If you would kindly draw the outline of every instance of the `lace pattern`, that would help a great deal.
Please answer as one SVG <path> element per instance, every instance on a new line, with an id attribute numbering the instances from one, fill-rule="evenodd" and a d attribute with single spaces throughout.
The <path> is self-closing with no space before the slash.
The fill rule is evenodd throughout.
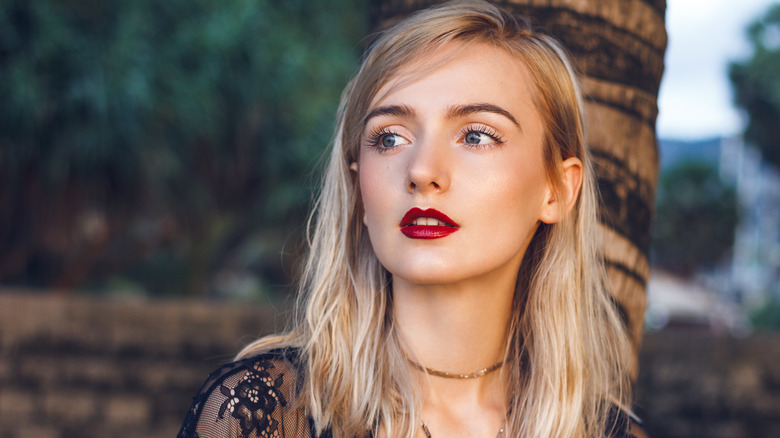
<path id="1" fill-rule="evenodd" d="M 256 436 L 266 438 L 279 437 L 279 422 L 272 416 L 279 406 L 284 407 L 288 404 L 282 393 L 283 373 L 274 380 L 268 370 L 275 368 L 272 362 L 267 360 L 261 360 L 253 363 L 253 369 L 245 374 L 234 388 L 230 388 L 223 383 L 219 389 L 226 398 L 219 408 L 218 419 L 223 419 L 226 412 L 239 421 L 243 436 L 250 436 L 254 432 Z"/>
<path id="2" fill-rule="evenodd" d="M 317 437 L 314 429 L 313 420 L 294 403 L 299 378 L 298 355 L 296 350 L 280 349 L 227 364 L 210 375 L 196 396 L 179 433 L 177 438 L 332 438 L 332 432 L 327 430 Z M 613 413 L 613 428 L 607 435 L 613 438 L 630 438 L 635 436 L 625 432 L 630 419 L 616 409 Z"/>
<path id="3" fill-rule="evenodd" d="M 178 436 L 180 438 L 314 438 L 312 423 L 307 415 L 292 406 L 291 401 L 295 396 L 297 373 L 297 354 L 291 350 L 276 350 L 228 364 L 211 374 L 195 397 Z M 326 432 L 323 437 L 331 435 Z"/>

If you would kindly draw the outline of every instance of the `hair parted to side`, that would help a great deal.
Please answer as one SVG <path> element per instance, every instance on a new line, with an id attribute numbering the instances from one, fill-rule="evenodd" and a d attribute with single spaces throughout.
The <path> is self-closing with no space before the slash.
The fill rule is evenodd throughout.
<path id="1" fill-rule="evenodd" d="M 415 13 L 381 34 L 366 53 L 361 68 L 342 94 L 336 131 L 317 200 L 309 223 L 310 249 L 304 268 L 295 325 L 288 334 L 263 338 L 246 347 L 238 356 L 244 357 L 276 347 L 291 346 L 300 348 L 304 379 L 298 403 L 313 417 L 317 429 L 332 428 L 335 437 L 354 437 L 381 430 L 385 437 L 411 437 L 419 430 L 421 402 L 402 349 L 402 340 L 393 326 L 390 275 L 377 260 L 363 225 L 358 182 L 348 167 L 358 160 L 364 120 L 377 93 L 401 68 L 450 42 L 464 45 L 487 43 L 500 47 L 525 64 L 535 105 L 545 126 L 544 160 L 548 181 L 560 194 L 563 160 L 577 156 L 584 164 L 582 190 L 574 209 L 557 224 L 540 224 L 520 267 L 514 302 L 514 317 L 508 329 L 505 370 L 510 380 L 506 436 L 529 437 L 599 437 L 610 431 L 610 409 L 630 407 L 628 364 L 631 352 L 625 329 L 604 286 L 598 253 L 597 194 L 591 160 L 586 146 L 579 84 L 566 51 L 555 39 L 533 30 L 525 21 L 484 0 L 452 2 Z"/>

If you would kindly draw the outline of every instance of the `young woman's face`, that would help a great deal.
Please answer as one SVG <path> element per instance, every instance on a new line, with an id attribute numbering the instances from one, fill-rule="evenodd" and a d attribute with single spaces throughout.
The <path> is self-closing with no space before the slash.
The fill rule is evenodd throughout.
<path id="1" fill-rule="evenodd" d="M 367 229 L 377 258 L 396 280 L 419 284 L 447 284 L 494 275 L 516 275 L 526 249 L 540 220 L 544 220 L 550 206 L 551 195 L 544 169 L 542 153 L 543 129 L 540 117 L 532 102 L 526 70 L 523 64 L 501 49 L 485 44 L 474 44 L 434 70 L 421 76 L 417 72 L 429 62 L 436 62 L 459 47 L 449 46 L 432 59 L 402 71 L 379 92 L 371 104 L 363 133 L 358 169 Z"/>

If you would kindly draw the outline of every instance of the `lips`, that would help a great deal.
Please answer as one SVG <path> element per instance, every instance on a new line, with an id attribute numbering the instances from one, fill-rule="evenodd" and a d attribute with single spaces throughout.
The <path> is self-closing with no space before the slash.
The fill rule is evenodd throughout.
<path id="1" fill-rule="evenodd" d="M 446 237 L 459 229 L 459 225 L 443 213 L 431 208 L 424 210 L 417 208 L 412 208 L 403 217 L 400 224 L 402 233 L 406 236 L 413 239 L 434 239 Z"/>

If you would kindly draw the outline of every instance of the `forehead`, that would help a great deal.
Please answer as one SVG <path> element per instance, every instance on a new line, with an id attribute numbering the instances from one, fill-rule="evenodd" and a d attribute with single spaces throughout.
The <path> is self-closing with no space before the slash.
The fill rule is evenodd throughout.
<path id="1" fill-rule="evenodd" d="M 465 45 L 461 43 L 449 43 L 438 50 L 425 52 L 417 56 L 403 66 L 381 87 L 372 100 L 368 111 L 382 105 L 399 103 L 398 101 L 424 99 L 427 104 L 459 100 L 451 103 L 463 103 L 462 100 L 483 101 L 487 99 L 510 106 L 526 106 L 531 104 L 531 85 L 527 68 L 521 59 L 502 48 L 486 43 L 476 43 Z"/>

